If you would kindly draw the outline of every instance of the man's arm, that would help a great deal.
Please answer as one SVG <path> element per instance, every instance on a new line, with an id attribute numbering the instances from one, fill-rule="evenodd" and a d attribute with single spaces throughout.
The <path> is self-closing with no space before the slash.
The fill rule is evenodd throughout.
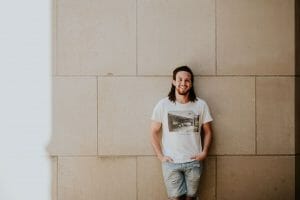
<path id="1" fill-rule="evenodd" d="M 191 159 L 202 160 L 203 160 L 207 157 L 210 144 L 211 144 L 212 138 L 212 132 L 211 123 L 209 122 L 204 124 L 203 123 L 204 139 L 204 144 L 202 152 L 201 152 L 197 155 L 192 157 Z"/>
<path id="2" fill-rule="evenodd" d="M 164 156 L 161 149 L 161 137 L 160 132 L 161 134 L 161 128 L 162 124 L 160 122 L 152 121 L 151 126 L 151 143 L 156 154 L 158 158 L 161 162 L 168 161 L 166 162 L 171 162 L 173 161 L 172 158 L 168 157 L 169 156 Z"/>

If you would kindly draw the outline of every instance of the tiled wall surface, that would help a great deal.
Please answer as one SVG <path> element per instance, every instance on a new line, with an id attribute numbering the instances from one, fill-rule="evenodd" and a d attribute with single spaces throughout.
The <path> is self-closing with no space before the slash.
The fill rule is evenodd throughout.
<path id="1" fill-rule="evenodd" d="M 244 199 L 269 200 L 294 199 L 295 174 L 294 93 L 295 77 L 294 0 L 100 0 L 53 0 L 53 64 L 53 132 L 49 152 L 54 156 L 53 173 L 53 199 L 62 200 L 122 200 L 163 200 L 167 198 L 162 178 L 160 163 L 156 158 L 150 144 L 149 126 L 152 110 L 157 101 L 167 95 L 171 85 L 171 74 L 174 67 L 181 65 L 189 65 L 195 73 L 195 88 L 198 96 L 204 99 L 209 105 L 214 119 L 213 126 L 214 131 L 212 148 L 206 161 L 200 187 L 200 195 L 203 200 L 237 200 Z"/>

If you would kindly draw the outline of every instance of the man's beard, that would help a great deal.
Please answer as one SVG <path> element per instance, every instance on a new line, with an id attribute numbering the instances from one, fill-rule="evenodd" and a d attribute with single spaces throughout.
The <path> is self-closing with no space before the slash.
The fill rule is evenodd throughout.
<path id="1" fill-rule="evenodd" d="M 180 89 L 176 89 L 178 94 L 184 96 L 188 95 L 190 91 L 190 89 L 186 91 L 182 92 L 181 93 Z"/>

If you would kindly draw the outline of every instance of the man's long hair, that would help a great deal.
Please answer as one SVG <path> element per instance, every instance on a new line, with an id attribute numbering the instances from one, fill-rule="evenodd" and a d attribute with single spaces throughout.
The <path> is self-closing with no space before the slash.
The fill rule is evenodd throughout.
<path id="1" fill-rule="evenodd" d="M 173 72 L 173 80 L 176 80 L 176 74 L 181 71 L 183 71 L 187 72 L 191 74 L 191 78 L 192 86 L 189 92 L 189 101 L 193 102 L 197 101 L 197 98 L 194 89 L 194 76 L 192 70 L 187 66 L 179 66 L 181 67 L 177 67 Z M 172 84 L 171 83 L 171 88 L 168 95 L 169 100 L 175 103 L 176 101 L 175 89 L 176 89 L 174 85 Z"/>

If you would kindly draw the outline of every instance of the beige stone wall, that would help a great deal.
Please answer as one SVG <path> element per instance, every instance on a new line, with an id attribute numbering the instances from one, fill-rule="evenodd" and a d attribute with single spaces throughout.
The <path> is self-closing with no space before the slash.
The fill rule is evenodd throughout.
<path id="1" fill-rule="evenodd" d="M 157 101 L 167 95 L 170 85 L 172 68 L 181 65 L 189 65 L 195 73 L 195 87 L 198 95 L 209 103 L 214 120 L 213 125 L 214 131 L 213 142 L 209 157 L 205 162 L 205 171 L 201 180 L 200 195 L 203 200 L 238 200 L 243 199 L 270 200 L 294 199 L 295 186 L 294 83 L 295 47 L 294 40 L 294 0 L 117 0 L 53 0 L 53 43 L 54 51 L 53 66 L 53 133 L 49 151 L 55 158 L 55 179 L 53 191 L 58 200 L 113 200 L 117 199 L 132 200 L 166 200 L 166 194 L 161 175 L 160 163 L 155 157 L 149 141 L 149 128 L 151 112 Z"/>

